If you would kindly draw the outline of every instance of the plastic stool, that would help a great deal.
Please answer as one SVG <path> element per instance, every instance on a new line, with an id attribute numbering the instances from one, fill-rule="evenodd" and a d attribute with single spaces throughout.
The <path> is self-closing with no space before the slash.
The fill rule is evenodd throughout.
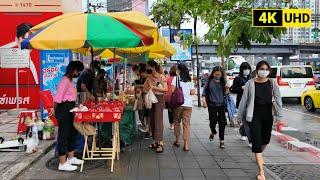
<path id="1" fill-rule="evenodd" d="M 34 113 L 35 117 L 35 118 L 39 119 L 37 113 L 37 111 L 33 110 L 35 111 L 21 111 L 19 115 L 19 120 L 17 130 L 17 134 L 26 132 L 27 130 L 27 126 L 24 120 L 25 120 L 25 118 L 29 116 L 30 117 L 32 117 Z"/>

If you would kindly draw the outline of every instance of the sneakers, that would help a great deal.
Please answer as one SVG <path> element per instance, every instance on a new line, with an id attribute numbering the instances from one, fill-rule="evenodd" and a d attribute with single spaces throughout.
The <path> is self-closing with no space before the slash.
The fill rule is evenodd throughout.
<path id="1" fill-rule="evenodd" d="M 75 157 L 70 158 L 72 159 L 67 158 L 67 163 L 68 163 L 72 165 L 81 165 L 83 162 L 83 160 L 78 159 Z"/>
<path id="2" fill-rule="evenodd" d="M 73 171 L 77 170 L 77 166 L 72 165 L 67 162 L 63 164 L 58 163 L 60 164 L 59 165 L 58 170 L 63 171 Z"/>
<path id="3" fill-rule="evenodd" d="M 247 143 L 249 148 L 252 148 L 252 143 L 248 143 L 250 142 Z"/>
<path id="4" fill-rule="evenodd" d="M 174 130 L 174 125 L 172 124 L 170 124 L 169 128 L 170 130 Z"/>
<path id="5" fill-rule="evenodd" d="M 143 133 L 146 133 L 147 131 L 144 127 L 140 126 L 138 126 L 138 130 Z"/>
<path id="6" fill-rule="evenodd" d="M 241 140 L 244 141 L 248 140 L 247 139 L 247 137 L 245 136 L 241 136 Z"/>

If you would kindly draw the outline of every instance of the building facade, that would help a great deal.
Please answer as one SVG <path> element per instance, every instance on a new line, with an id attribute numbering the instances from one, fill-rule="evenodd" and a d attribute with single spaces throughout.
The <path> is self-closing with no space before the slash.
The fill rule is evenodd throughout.
<path id="1" fill-rule="evenodd" d="M 129 11 L 133 10 L 134 11 L 138 11 L 143 13 L 148 14 L 148 0 L 106 0 L 107 8 L 108 12 L 116 12 L 125 11 Z"/>
<path id="2" fill-rule="evenodd" d="M 320 26 L 319 17 L 319 13 L 320 3 L 319 5 L 320 0 L 292 0 L 291 5 L 295 7 L 311 9 L 312 11 L 312 24 L 311 28 L 289 28 L 287 32 L 281 39 L 282 42 L 304 43 L 315 43 L 320 42 L 319 32 Z"/>

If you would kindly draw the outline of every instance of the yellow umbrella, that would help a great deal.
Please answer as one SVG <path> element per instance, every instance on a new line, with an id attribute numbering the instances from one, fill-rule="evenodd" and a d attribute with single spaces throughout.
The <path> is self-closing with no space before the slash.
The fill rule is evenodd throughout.
<path id="1" fill-rule="evenodd" d="M 162 58 L 171 56 L 177 53 L 175 49 L 165 38 L 160 35 L 159 34 L 158 40 L 153 44 L 149 46 L 145 46 L 134 48 L 125 48 L 117 49 L 117 52 L 125 53 L 130 54 L 144 53 L 145 52 L 150 53 L 149 56 L 150 58 L 150 54 L 155 54 L 155 56 Z"/>

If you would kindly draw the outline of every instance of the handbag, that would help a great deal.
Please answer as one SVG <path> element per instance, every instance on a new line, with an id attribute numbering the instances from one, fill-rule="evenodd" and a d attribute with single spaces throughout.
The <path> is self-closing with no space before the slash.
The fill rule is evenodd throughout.
<path id="1" fill-rule="evenodd" d="M 274 96 L 274 89 L 273 82 L 274 81 L 270 80 L 271 85 L 272 97 L 272 115 L 275 116 L 277 115 L 276 102 Z"/>
<path id="2" fill-rule="evenodd" d="M 182 87 L 180 87 L 180 81 L 178 77 L 176 79 L 176 87 L 174 92 L 172 93 L 170 103 L 170 107 L 172 108 L 176 108 L 184 104 L 184 97 Z"/>

